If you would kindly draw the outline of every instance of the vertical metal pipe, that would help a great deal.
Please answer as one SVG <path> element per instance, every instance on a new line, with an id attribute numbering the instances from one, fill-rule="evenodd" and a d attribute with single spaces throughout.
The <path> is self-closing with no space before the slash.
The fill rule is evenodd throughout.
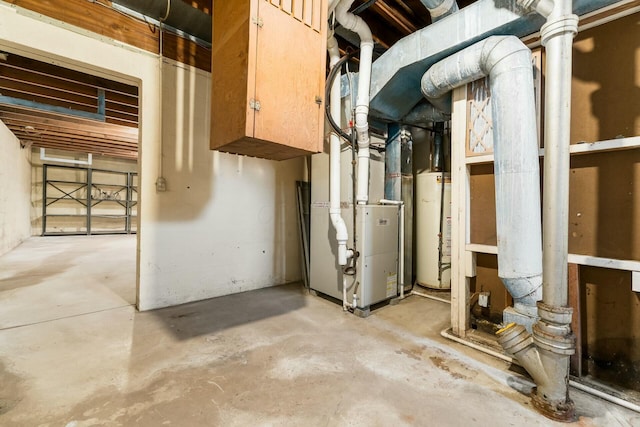
<path id="1" fill-rule="evenodd" d="M 394 124 L 389 126 L 389 137 L 385 144 L 385 171 L 384 194 L 384 198 L 390 200 L 402 200 L 401 193 L 401 143 L 402 131 L 399 126 Z"/>
<path id="2" fill-rule="evenodd" d="M 443 157 L 444 153 L 443 150 L 444 128 L 444 122 L 436 122 L 434 126 L 435 130 L 434 143 L 434 149 L 432 157 L 432 162 L 431 171 L 435 172 L 444 171 L 443 162 Z"/>
<path id="3" fill-rule="evenodd" d="M 577 31 L 578 17 L 572 14 L 572 0 L 556 0 L 547 17 L 547 21 L 541 29 L 541 41 L 546 50 L 545 129 L 545 138 L 543 222 L 543 302 L 538 304 L 539 321 L 533 326 L 533 340 L 538 349 L 539 358 L 549 380 L 538 386 L 533 400 L 534 406 L 551 418 L 568 422 L 574 418 L 574 406 L 569 396 L 568 383 L 569 377 L 570 355 L 574 353 L 575 343 L 571 330 L 572 309 L 568 307 L 568 281 L 567 274 L 568 248 L 570 141 L 571 92 L 572 74 L 572 43 Z M 549 7 L 542 7 L 538 4 L 537 10 L 548 11 Z"/>
<path id="4" fill-rule="evenodd" d="M 543 299 L 545 303 L 554 306 L 566 306 L 568 301 L 567 269 L 568 249 L 568 231 L 570 144 L 571 86 L 572 72 L 572 43 L 575 32 L 561 27 L 567 16 L 571 16 L 572 8 L 572 0 L 560 0 L 555 2 L 555 6 L 542 31 L 543 44 L 546 50 L 545 125 L 544 138 L 545 151 L 544 166 L 543 235 Z M 553 25 L 559 28 L 545 37 L 545 26 L 548 32 L 554 31 Z"/>

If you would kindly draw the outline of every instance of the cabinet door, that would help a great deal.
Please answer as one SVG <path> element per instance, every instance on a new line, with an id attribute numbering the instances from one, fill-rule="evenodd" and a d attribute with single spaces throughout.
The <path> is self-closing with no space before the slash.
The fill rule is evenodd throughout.
<path id="1" fill-rule="evenodd" d="M 270 141 L 313 152 L 321 151 L 324 121 L 323 116 L 323 107 L 326 53 L 326 0 L 305 0 L 301 15 L 293 13 L 288 2 L 275 2 L 267 0 L 258 0 L 258 11 L 261 21 L 257 34 L 256 70 L 255 79 L 255 97 L 260 103 L 260 110 L 255 113 L 255 138 Z"/>
<path id="2" fill-rule="evenodd" d="M 258 27 L 252 23 L 251 17 L 256 15 L 256 6 L 249 1 L 214 1 L 212 41 L 212 85 L 211 108 L 211 134 L 210 149 L 218 149 L 243 138 L 253 136 L 254 128 L 254 111 L 248 107 L 255 96 L 254 92 L 255 46 Z"/>

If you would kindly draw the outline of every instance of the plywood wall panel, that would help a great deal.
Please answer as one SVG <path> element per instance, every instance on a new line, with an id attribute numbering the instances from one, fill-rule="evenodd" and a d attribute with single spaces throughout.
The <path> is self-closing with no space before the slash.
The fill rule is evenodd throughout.
<path id="1" fill-rule="evenodd" d="M 470 242 L 476 244 L 497 245 L 496 223 L 495 219 L 496 215 L 495 200 L 495 181 L 492 164 L 483 164 L 481 165 L 475 165 L 470 168 Z"/>
<path id="2" fill-rule="evenodd" d="M 577 143 L 583 141 L 591 142 L 611 139 L 621 136 L 627 137 L 640 135 L 640 47 L 640 13 L 636 13 L 607 24 L 580 32 L 575 39 L 573 53 L 572 114 L 571 143 Z"/>
<path id="3" fill-rule="evenodd" d="M 609 258 L 640 260 L 640 149 L 575 156 L 571 160 L 570 187 L 569 242 L 569 252 Z"/>
<path id="4" fill-rule="evenodd" d="M 490 304 L 489 308 L 490 320 L 499 322 L 502 321 L 502 313 L 505 308 L 513 304 L 512 298 L 504 286 L 498 275 L 498 271 L 497 256 L 490 254 L 477 254 L 476 261 L 476 267 L 475 288 L 474 292 L 490 292 Z"/>
<path id="5" fill-rule="evenodd" d="M 640 295 L 631 291 L 631 272 L 583 266 L 580 269 L 580 281 L 583 299 L 582 304 L 582 313 L 583 373 L 591 374 L 598 379 L 640 391 L 640 321 Z"/>

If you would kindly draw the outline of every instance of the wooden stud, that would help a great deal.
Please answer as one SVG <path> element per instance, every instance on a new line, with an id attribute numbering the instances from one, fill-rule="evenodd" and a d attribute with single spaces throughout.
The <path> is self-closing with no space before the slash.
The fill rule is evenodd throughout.
<path id="1" fill-rule="evenodd" d="M 453 104 L 451 136 L 451 170 L 452 192 L 452 232 L 451 243 L 452 247 L 451 288 L 451 321 L 453 333 L 460 337 L 465 337 L 470 326 L 469 303 L 470 278 L 466 276 L 465 260 L 466 247 L 469 242 L 469 169 L 465 161 L 465 147 L 467 123 L 467 89 L 465 85 L 453 91 Z"/>

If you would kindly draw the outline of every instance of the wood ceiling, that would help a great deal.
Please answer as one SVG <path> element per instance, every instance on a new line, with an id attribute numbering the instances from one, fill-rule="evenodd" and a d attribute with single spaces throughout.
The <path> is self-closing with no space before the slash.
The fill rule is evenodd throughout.
<path id="1" fill-rule="evenodd" d="M 68 150 L 122 158 L 136 159 L 138 150 L 138 87 L 132 86 L 8 53 L 0 55 L 0 118 L 24 145 Z"/>

